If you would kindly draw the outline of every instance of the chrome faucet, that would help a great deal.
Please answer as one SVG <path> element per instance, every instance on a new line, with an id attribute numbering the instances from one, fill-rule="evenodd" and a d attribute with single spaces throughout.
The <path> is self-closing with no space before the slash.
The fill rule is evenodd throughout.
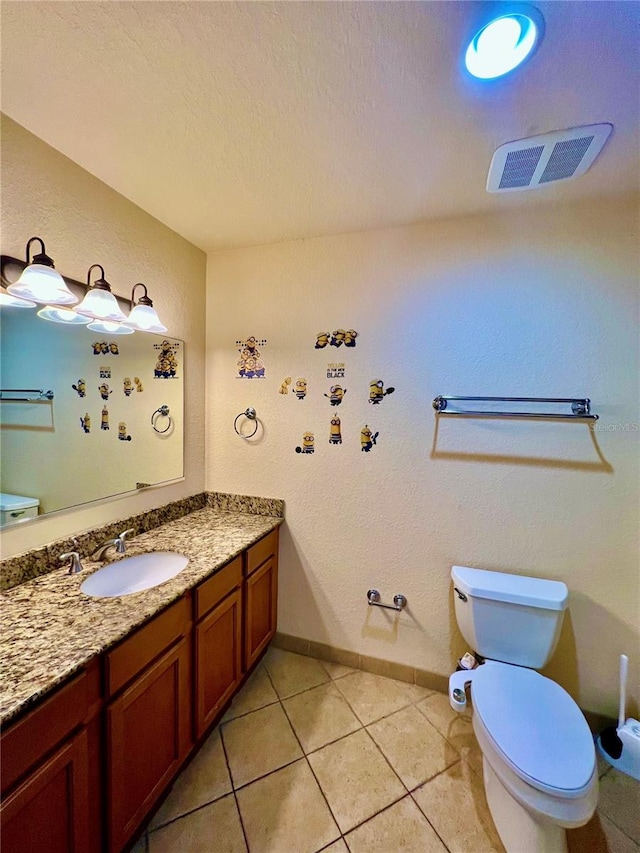
<path id="1" fill-rule="evenodd" d="M 71 551 L 60 555 L 58 560 L 62 561 L 69 560 L 69 574 L 73 574 L 80 573 L 83 568 L 80 557 L 79 552 L 75 551 Z"/>
<path id="2" fill-rule="evenodd" d="M 124 531 L 114 538 L 107 541 L 97 548 L 95 552 L 91 555 L 91 559 L 101 560 L 105 558 L 105 554 L 108 549 L 114 547 L 117 554 L 122 554 L 126 553 L 126 544 L 125 540 L 126 536 L 135 532 L 134 529 L 129 529 Z"/>

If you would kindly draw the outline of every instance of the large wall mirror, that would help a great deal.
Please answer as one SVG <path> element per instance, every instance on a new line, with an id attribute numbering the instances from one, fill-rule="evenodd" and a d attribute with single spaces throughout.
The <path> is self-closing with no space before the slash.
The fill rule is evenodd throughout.
<path id="1" fill-rule="evenodd" d="M 0 425 L 2 524 L 20 521 L 31 515 L 41 515 L 183 477 L 184 377 L 184 342 L 175 339 L 142 332 L 114 336 L 90 331 L 84 326 L 65 326 L 38 318 L 35 309 L 3 307 L 0 311 L 0 350 L 1 364 Z M 24 513 L 25 498 L 39 503 Z"/>

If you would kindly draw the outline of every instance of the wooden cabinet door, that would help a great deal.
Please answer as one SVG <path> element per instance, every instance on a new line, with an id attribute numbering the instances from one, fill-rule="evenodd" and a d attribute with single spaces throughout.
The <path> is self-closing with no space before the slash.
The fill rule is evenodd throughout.
<path id="1" fill-rule="evenodd" d="M 263 564 L 246 579 L 245 586 L 245 631 L 244 660 L 245 670 L 249 669 L 260 655 L 275 633 L 277 618 L 277 559 L 275 555 L 266 560 Z"/>
<path id="2" fill-rule="evenodd" d="M 86 731 L 82 729 L 29 775 L 15 791 L 4 799 L 1 808 L 2 853 L 33 853 L 40 850 L 49 853 L 86 853 L 89 849 L 89 796 L 88 743 Z"/>
<path id="3" fill-rule="evenodd" d="M 119 852 L 135 831 L 174 776 L 190 748 L 190 700 L 189 643 L 184 639 L 175 645 L 126 689 L 124 693 L 109 706 L 106 713 L 107 737 L 107 780 L 109 811 L 109 850 Z"/>
<path id="4" fill-rule="evenodd" d="M 240 681 L 242 673 L 241 664 L 242 635 L 241 614 L 241 589 L 236 589 L 219 604 L 196 626 L 195 635 L 196 683 L 195 687 L 196 705 L 196 739 L 202 735 L 224 705 L 232 696 Z"/>

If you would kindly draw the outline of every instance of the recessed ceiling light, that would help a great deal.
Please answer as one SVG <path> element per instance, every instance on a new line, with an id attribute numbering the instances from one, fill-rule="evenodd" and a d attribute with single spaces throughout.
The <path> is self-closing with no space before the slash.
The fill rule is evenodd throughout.
<path id="1" fill-rule="evenodd" d="M 531 9 L 526 11 L 502 15 L 485 24 L 476 34 L 469 45 L 465 57 L 465 64 L 470 74 L 481 79 L 492 79 L 503 76 L 513 70 L 530 56 L 541 40 L 544 28 L 544 20 L 537 10 Z"/>

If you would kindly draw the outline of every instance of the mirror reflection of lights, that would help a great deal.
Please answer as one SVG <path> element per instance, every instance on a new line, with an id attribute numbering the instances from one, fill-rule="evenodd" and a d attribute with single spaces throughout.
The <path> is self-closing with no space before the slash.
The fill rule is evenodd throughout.
<path id="1" fill-rule="evenodd" d="M 470 74 L 481 79 L 492 79 L 505 75 L 521 64 L 533 51 L 542 38 L 543 22 L 540 16 L 537 24 L 528 14 L 516 13 L 501 16 L 484 25 L 471 41 L 465 55 L 465 64 Z"/>

